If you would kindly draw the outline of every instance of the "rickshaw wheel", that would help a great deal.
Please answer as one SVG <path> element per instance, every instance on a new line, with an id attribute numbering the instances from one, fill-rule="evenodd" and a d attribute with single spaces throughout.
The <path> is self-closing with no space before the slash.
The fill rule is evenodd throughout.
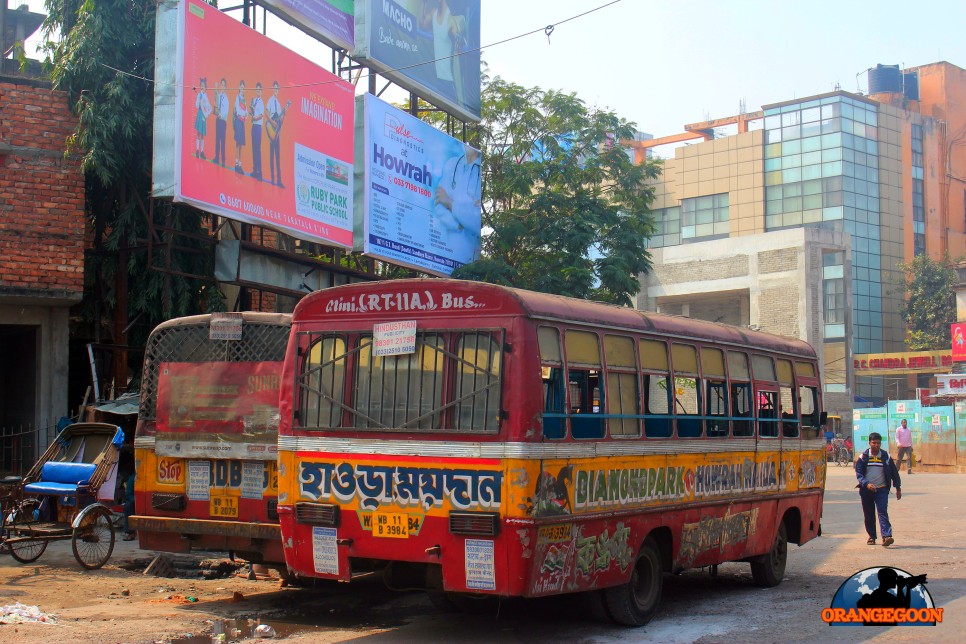
<path id="1" fill-rule="evenodd" d="M 100 568 L 110 559 L 115 543 L 115 532 L 111 514 L 105 506 L 98 505 L 91 510 L 81 521 L 80 525 L 73 530 L 72 543 L 72 548 L 75 558 L 82 567 L 91 570 Z"/>
<path id="2" fill-rule="evenodd" d="M 36 523 L 33 513 L 41 504 L 35 499 L 27 499 L 20 503 L 12 513 L 12 517 L 4 526 L 5 537 L 12 539 L 22 535 L 22 530 L 29 530 L 32 524 Z M 20 563 L 31 563 L 37 560 L 46 550 L 48 543 L 47 539 L 29 539 L 17 542 L 9 541 L 5 544 L 9 549 L 11 556 Z"/>
<path id="3" fill-rule="evenodd" d="M 12 557 L 17 561 L 21 563 L 31 563 L 37 560 L 45 551 L 49 541 L 42 539 L 32 539 L 27 541 L 11 542 L 7 543 Z"/>

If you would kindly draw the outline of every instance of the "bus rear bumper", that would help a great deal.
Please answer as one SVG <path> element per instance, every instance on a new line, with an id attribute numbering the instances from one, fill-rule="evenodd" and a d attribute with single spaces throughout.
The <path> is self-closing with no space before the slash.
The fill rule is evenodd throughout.
<path id="1" fill-rule="evenodd" d="M 232 521 L 151 517 L 134 515 L 128 518 L 132 530 L 151 532 L 176 533 L 187 537 L 207 535 L 227 537 L 235 537 L 281 541 L 281 536 L 279 524 L 261 523 L 252 523 Z"/>

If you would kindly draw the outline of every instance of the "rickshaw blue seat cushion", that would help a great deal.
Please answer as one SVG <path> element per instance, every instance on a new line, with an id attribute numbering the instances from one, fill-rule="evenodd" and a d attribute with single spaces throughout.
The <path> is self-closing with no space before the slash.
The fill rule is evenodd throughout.
<path id="1" fill-rule="evenodd" d="M 35 494 L 51 494 L 55 495 L 76 494 L 78 485 L 86 485 L 96 470 L 96 464 L 64 462 L 47 462 L 42 466 L 41 475 L 41 480 L 24 486 L 24 492 Z"/>

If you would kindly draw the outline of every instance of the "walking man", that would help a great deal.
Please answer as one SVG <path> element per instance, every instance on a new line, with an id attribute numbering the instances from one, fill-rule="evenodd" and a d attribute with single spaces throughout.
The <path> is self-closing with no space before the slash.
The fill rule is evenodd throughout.
<path id="1" fill-rule="evenodd" d="M 902 419 L 899 427 L 896 428 L 895 433 L 896 443 L 898 447 L 896 470 L 901 470 L 904 457 L 908 457 L 908 468 L 907 473 L 911 475 L 913 473 L 912 469 L 913 465 L 913 451 L 911 437 L 911 429 L 907 427 L 907 419 Z"/>
<path id="2" fill-rule="evenodd" d="M 889 546 L 894 543 L 892 528 L 888 514 L 888 503 L 891 486 L 895 486 L 897 500 L 901 499 L 901 483 L 898 469 L 888 453 L 881 449 L 881 435 L 873 431 L 869 436 L 869 446 L 856 461 L 855 468 L 866 530 L 869 537 L 867 544 L 873 546 L 876 542 L 876 514 L 883 539 L 882 546 Z"/>

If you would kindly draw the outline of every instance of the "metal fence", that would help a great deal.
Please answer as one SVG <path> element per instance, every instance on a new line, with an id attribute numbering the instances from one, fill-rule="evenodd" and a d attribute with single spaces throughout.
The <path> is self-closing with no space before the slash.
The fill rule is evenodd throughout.
<path id="1" fill-rule="evenodd" d="M 45 428 L 35 428 L 31 425 L 19 425 L 17 426 L 0 426 L 0 473 L 4 476 L 14 475 L 19 476 L 25 474 L 36 461 L 40 454 L 55 437 L 57 431 L 56 426 Z"/>

